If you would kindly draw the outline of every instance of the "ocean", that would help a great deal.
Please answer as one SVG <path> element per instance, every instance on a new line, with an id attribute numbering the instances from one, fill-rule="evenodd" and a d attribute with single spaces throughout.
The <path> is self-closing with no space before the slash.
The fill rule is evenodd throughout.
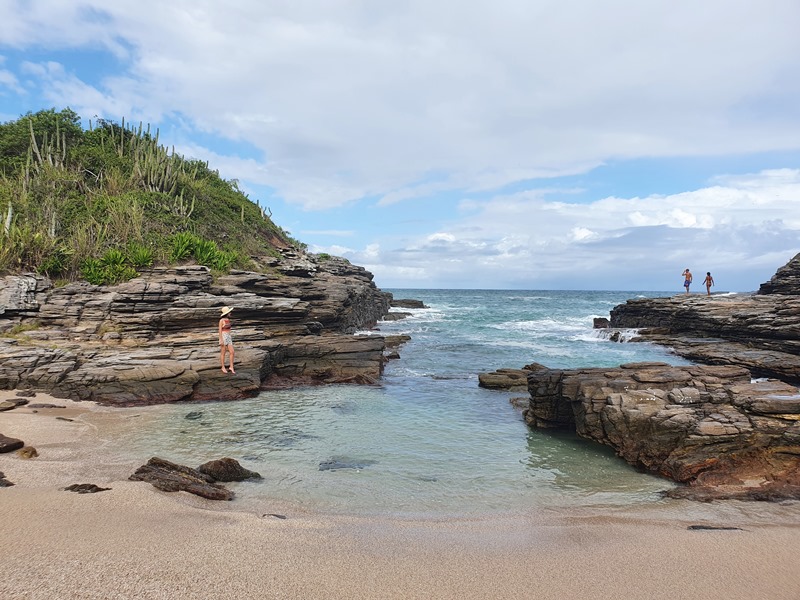
<path id="1" fill-rule="evenodd" d="M 113 432 L 107 459 L 122 462 L 141 456 L 141 464 L 153 455 L 191 466 L 228 455 L 263 475 L 263 481 L 229 484 L 242 507 L 267 505 L 272 501 L 323 513 L 427 518 L 490 515 L 553 507 L 625 507 L 662 502 L 659 492 L 673 486 L 669 481 L 636 471 L 604 446 L 579 439 L 572 433 L 529 430 L 509 399 L 526 395 L 478 388 L 478 374 L 505 367 L 519 368 L 532 362 L 559 368 L 614 366 L 629 362 L 650 361 L 687 364 L 661 347 L 642 343 L 622 343 L 605 340 L 593 327 L 593 317 L 608 317 L 610 309 L 630 298 L 670 295 L 655 292 L 448 290 L 390 290 L 396 298 L 421 299 L 429 309 L 392 309 L 411 314 L 405 319 L 378 323 L 378 330 L 356 334 L 408 334 L 412 339 L 399 348 L 400 359 L 388 361 L 381 384 L 373 386 L 337 385 L 262 392 L 255 398 L 233 402 L 167 405 L 123 410 L 134 419 L 120 419 Z"/>

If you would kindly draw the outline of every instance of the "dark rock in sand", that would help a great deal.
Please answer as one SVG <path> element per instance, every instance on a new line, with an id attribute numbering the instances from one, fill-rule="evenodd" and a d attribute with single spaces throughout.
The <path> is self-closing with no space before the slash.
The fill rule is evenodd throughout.
<path id="1" fill-rule="evenodd" d="M 15 393 L 16 396 L 19 397 L 31 398 L 36 396 L 36 392 L 31 390 L 20 390 Z"/>
<path id="2" fill-rule="evenodd" d="M 66 491 L 70 491 L 82 494 L 90 493 L 94 493 L 111 490 L 113 488 L 106 488 L 100 487 L 94 484 L 84 483 L 82 484 L 73 484 L 67 487 L 63 488 L 65 492 Z"/>
<path id="3" fill-rule="evenodd" d="M 12 452 L 21 448 L 25 445 L 23 441 L 15 438 L 8 437 L 0 433 L 0 453 L 5 453 Z"/>
<path id="4" fill-rule="evenodd" d="M 26 406 L 31 409 L 53 409 L 55 408 L 62 409 L 67 407 L 64 405 L 58 405 L 50 403 L 34 403 Z"/>
<path id="5" fill-rule="evenodd" d="M 5 411 L 11 410 L 20 406 L 27 405 L 29 401 L 25 399 L 11 399 L 4 401 L 0 402 L 0 412 Z"/>
<path id="6" fill-rule="evenodd" d="M 38 452 L 35 447 L 29 446 L 24 446 L 16 451 L 19 456 L 24 459 L 28 459 L 35 458 L 39 456 Z"/>
<path id="7" fill-rule="evenodd" d="M 224 458 L 210 461 L 199 466 L 197 470 L 202 473 L 211 477 L 215 480 L 225 482 L 243 481 L 249 479 L 262 479 L 261 474 L 247 469 L 242 466 L 234 459 L 226 457 Z"/>
<path id="8" fill-rule="evenodd" d="M 6 479 L 4 473 L 0 471 L 0 487 L 10 487 L 14 485 L 15 484 Z"/>
<path id="9" fill-rule="evenodd" d="M 187 466 L 179 465 L 157 457 L 152 457 L 147 464 L 140 467 L 129 479 L 135 481 L 144 481 L 149 483 L 160 490 L 168 492 L 185 491 L 212 500 L 232 500 L 235 494 L 223 486 L 215 483 L 213 478 Z"/>

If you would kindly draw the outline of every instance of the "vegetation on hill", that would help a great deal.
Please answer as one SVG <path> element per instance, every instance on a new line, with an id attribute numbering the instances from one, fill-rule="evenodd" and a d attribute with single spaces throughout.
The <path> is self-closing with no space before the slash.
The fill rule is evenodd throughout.
<path id="1" fill-rule="evenodd" d="M 137 275 L 137 270 L 153 265 L 193 261 L 223 272 L 231 267 L 259 269 L 259 258 L 276 254 L 279 249 L 303 246 L 272 222 L 269 214 L 240 191 L 236 181 L 225 181 L 203 161 L 183 158 L 159 144 L 158 132 L 100 119 L 86 129 L 81 128 L 80 117 L 70 109 L 50 109 L 24 115 L 20 119 L 0 124 L 0 273 L 36 271 L 57 279 L 72 280 L 82 277 L 95 284 L 123 281 Z"/>

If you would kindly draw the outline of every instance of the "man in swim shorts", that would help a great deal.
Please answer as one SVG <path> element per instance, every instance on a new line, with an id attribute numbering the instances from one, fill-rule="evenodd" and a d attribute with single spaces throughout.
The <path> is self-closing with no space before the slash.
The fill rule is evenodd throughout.
<path id="1" fill-rule="evenodd" d="M 684 293 L 689 294 L 689 289 L 690 285 L 692 282 L 692 275 L 689 269 L 687 267 L 683 273 L 684 279 L 684 285 L 686 292 Z"/>

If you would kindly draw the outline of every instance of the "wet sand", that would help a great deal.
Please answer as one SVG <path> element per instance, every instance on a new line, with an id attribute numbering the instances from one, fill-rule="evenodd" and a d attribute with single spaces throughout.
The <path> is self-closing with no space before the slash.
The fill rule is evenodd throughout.
<path id="1" fill-rule="evenodd" d="M 499 598 L 567 599 L 598 598 L 789 599 L 800 599 L 800 503 L 770 504 L 732 502 L 700 504 L 679 501 L 644 509 L 552 509 L 500 517 L 419 520 L 315 514 L 279 502 L 241 511 L 236 502 L 212 502 L 184 493 L 164 494 L 146 483 L 126 481 L 138 464 L 106 464 L 103 449 L 114 443 L 104 435 L 103 423 L 122 417 L 120 411 L 55 399 L 39 394 L 31 402 L 63 404 L 65 409 L 17 409 L 0 414 L 0 433 L 22 439 L 39 450 L 39 457 L 25 460 L 15 453 L 0 454 L 0 469 L 15 486 L 0 489 L 0 599 L 136 598 L 292 598 L 458 599 Z M 77 494 L 61 489 L 73 483 L 94 483 L 112 490 L 94 494 Z M 687 530 L 688 525 L 740 527 L 732 530 Z"/>

